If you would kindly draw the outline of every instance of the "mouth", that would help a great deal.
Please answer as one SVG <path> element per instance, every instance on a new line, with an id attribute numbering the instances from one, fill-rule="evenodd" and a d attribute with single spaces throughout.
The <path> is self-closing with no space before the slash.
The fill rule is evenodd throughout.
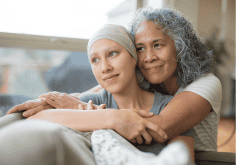
<path id="1" fill-rule="evenodd" d="M 148 67 L 143 67 L 144 70 L 149 71 L 156 71 L 160 69 L 163 65 L 158 66 Z"/>
<path id="2" fill-rule="evenodd" d="M 107 76 L 102 79 L 103 81 L 107 81 L 111 80 L 116 77 L 120 75 L 118 74 L 115 74 Z"/>

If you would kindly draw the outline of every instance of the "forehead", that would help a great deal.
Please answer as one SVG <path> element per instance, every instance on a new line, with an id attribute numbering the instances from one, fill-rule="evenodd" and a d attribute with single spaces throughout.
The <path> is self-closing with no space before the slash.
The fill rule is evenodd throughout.
<path id="1" fill-rule="evenodd" d="M 96 41 L 92 44 L 92 45 L 89 52 L 89 55 L 103 51 L 109 51 L 110 49 L 117 48 L 123 48 L 120 44 L 112 40 L 108 39 L 100 39 Z"/>
<path id="2" fill-rule="evenodd" d="M 159 39 L 164 40 L 168 40 L 166 41 L 173 40 L 167 35 L 163 34 L 163 28 L 158 25 L 154 24 L 152 21 L 146 21 L 142 23 L 141 23 L 136 32 L 135 39 L 135 43 L 140 42 L 148 40 L 152 40 L 156 39 L 155 40 Z"/>

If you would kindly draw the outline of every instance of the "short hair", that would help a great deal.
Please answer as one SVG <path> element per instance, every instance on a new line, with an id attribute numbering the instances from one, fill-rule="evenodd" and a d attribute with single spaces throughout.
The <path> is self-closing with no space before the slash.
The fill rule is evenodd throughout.
<path id="1" fill-rule="evenodd" d="M 168 35 L 174 41 L 177 57 L 177 66 L 176 73 L 178 77 L 177 82 L 180 87 L 185 87 L 190 84 L 198 78 L 202 76 L 207 73 L 211 72 L 213 63 L 212 53 L 207 51 L 205 46 L 200 40 L 193 28 L 190 22 L 182 16 L 179 12 L 165 8 L 153 10 L 151 7 L 146 7 L 138 10 L 133 19 L 131 23 L 129 31 L 134 38 L 136 33 L 136 32 L 141 23 L 148 21 L 153 21 L 154 24 L 158 25 L 163 28 L 163 34 Z"/>

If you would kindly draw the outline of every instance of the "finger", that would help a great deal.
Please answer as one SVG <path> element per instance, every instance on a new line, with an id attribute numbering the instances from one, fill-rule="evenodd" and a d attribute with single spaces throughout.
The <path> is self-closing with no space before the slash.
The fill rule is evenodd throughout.
<path id="1" fill-rule="evenodd" d="M 7 111 L 6 115 L 8 115 L 12 113 L 20 112 L 25 110 L 27 108 L 22 104 L 18 105 L 17 105 L 12 108 L 11 109 Z"/>
<path id="2" fill-rule="evenodd" d="M 62 93 L 55 91 L 50 92 L 51 94 L 60 95 Z"/>
<path id="3" fill-rule="evenodd" d="M 48 94 L 46 98 L 51 100 L 54 101 L 56 100 L 58 96 L 53 94 L 49 94 L 49 96 Z"/>
<path id="4" fill-rule="evenodd" d="M 59 96 L 66 96 L 68 94 L 64 93 L 60 93 Z"/>
<path id="5" fill-rule="evenodd" d="M 106 104 L 101 104 L 101 105 L 96 108 L 98 109 L 106 109 Z"/>
<path id="6" fill-rule="evenodd" d="M 42 104 L 41 100 L 40 102 L 38 101 L 30 100 L 22 104 L 17 105 L 12 108 L 8 111 L 6 115 L 8 115 L 12 113 L 21 112 L 25 110 L 31 109 L 36 107 L 40 105 L 41 104 Z"/>
<path id="7" fill-rule="evenodd" d="M 167 139 L 168 138 L 166 133 L 158 126 L 155 124 L 151 122 L 147 121 L 146 123 L 146 127 L 158 134 L 160 137 L 160 138 L 165 139 Z"/>
<path id="8" fill-rule="evenodd" d="M 145 140 L 146 145 L 147 144 L 150 144 L 152 140 L 152 136 L 146 131 L 145 130 L 142 134 L 142 136 Z"/>
<path id="9" fill-rule="evenodd" d="M 40 99 L 42 97 L 47 97 L 47 96 L 50 92 L 49 93 L 45 93 L 39 96 L 38 99 Z"/>
<path id="10" fill-rule="evenodd" d="M 78 109 L 80 110 L 84 110 L 84 108 L 82 104 L 78 104 Z"/>
<path id="11" fill-rule="evenodd" d="M 143 139 L 142 139 L 141 135 L 137 136 L 136 137 L 136 141 L 138 144 L 142 144 L 143 143 Z"/>
<path id="12" fill-rule="evenodd" d="M 58 104 L 54 101 L 47 97 L 48 98 L 41 98 L 42 101 L 44 101 L 53 107 L 57 108 L 58 106 Z"/>
<path id="13" fill-rule="evenodd" d="M 154 114 L 152 112 L 148 112 L 143 110 L 133 110 L 140 115 L 140 116 L 145 118 L 152 117 Z"/>
<path id="14" fill-rule="evenodd" d="M 43 110 L 41 106 L 31 109 L 28 110 L 24 112 L 23 113 L 22 115 L 26 118 L 34 115 L 39 112 Z"/>
<path id="15" fill-rule="evenodd" d="M 131 141 L 132 143 L 136 143 L 136 139 L 130 139 L 132 140 L 128 140 Z"/>
<path id="16" fill-rule="evenodd" d="M 87 110 L 93 110 L 93 103 L 91 99 L 88 103 Z"/>

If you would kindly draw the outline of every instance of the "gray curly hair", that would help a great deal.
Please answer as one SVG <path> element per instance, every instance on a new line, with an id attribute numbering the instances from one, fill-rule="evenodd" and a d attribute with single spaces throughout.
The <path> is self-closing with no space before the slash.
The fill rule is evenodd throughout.
<path id="1" fill-rule="evenodd" d="M 134 18 L 131 23 L 129 31 L 134 38 L 135 34 L 140 24 L 146 21 L 153 21 L 157 25 L 163 27 L 163 34 L 168 35 L 174 41 L 177 55 L 177 67 L 176 71 L 178 78 L 177 82 L 179 86 L 184 87 L 190 84 L 198 78 L 207 73 L 211 72 L 212 67 L 213 63 L 212 53 L 207 51 L 204 44 L 200 40 L 197 36 L 190 22 L 185 19 L 180 13 L 173 10 L 167 9 L 166 8 L 158 9 L 153 10 L 153 9 L 149 7 L 145 7 L 138 10 Z"/>

